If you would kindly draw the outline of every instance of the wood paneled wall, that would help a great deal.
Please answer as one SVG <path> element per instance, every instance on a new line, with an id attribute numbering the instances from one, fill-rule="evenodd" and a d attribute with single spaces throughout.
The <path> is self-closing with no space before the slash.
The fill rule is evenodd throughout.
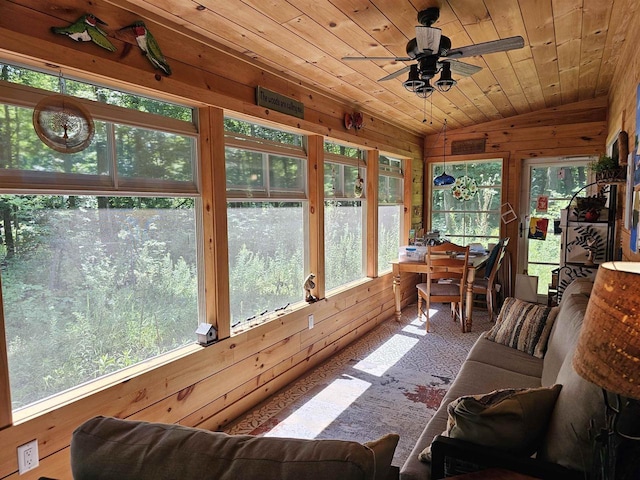
<path id="1" fill-rule="evenodd" d="M 609 116 L 607 145 L 611 144 L 617 137 L 619 130 L 628 132 L 629 151 L 633 152 L 637 149 L 636 131 L 638 127 L 636 123 L 636 108 L 638 100 L 637 91 L 640 80 L 640 56 L 638 56 L 638 42 L 640 42 L 640 30 L 636 28 L 631 28 L 626 31 L 626 37 L 609 93 Z M 629 242 L 630 238 L 630 231 L 624 228 L 624 222 L 622 222 L 621 243 L 623 260 L 640 261 L 640 252 L 635 253 L 631 251 Z M 629 24 L 637 26 L 640 19 L 640 7 L 633 12 L 635 18 Z M 626 186 L 622 186 L 619 190 L 619 197 L 624 201 Z M 626 214 L 622 201 L 622 219 Z"/>
<path id="2" fill-rule="evenodd" d="M 552 108 L 464 128 L 447 131 L 446 158 L 450 161 L 472 160 L 502 158 L 504 162 L 503 173 L 503 203 L 509 202 L 517 214 L 520 210 L 520 203 L 522 164 L 525 159 L 563 156 L 596 155 L 604 152 L 607 134 L 607 97 L 602 97 Z M 425 157 L 424 190 L 426 199 L 431 198 L 431 186 L 427 180 L 429 163 L 442 162 L 443 135 L 433 135 L 425 138 Z M 485 153 L 469 155 L 451 155 L 451 142 L 458 140 L 482 139 L 486 140 Z M 519 222 L 515 221 L 506 225 L 502 224 L 501 236 L 517 239 L 519 234 Z M 515 271 L 518 241 L 510 241 L 509 248 Z M 429 219 L 429 202 L 425 200 L 424 218 Z"/>
<path id="3" fill-rule="evenodd" d="M 352 104 L 329 97 L 278 72 L 272 72 L 176 25 L 160 24 L 154 15 L 120 8 L 128 3 L 120 0 L 58 0 L 49 3 L 36 0 L 4 0 L 0 6 L 0 59 L 13 61 L 133 91 L 197 106 L 208 112 L 201 118 L 203 181 L 213 189 L 202 194 L 208 228 L 205 233 L 207 261 L 216 266 L 216 275 L 207 278 L 207 311 L 212 318 L 228 317 L 228 285 L 218 280 L 227 275 L 226 252 L 226 243 L 224 178 L 214 172 L 223 166 L 224 154 L 220 128 L 213 128 L 227 112 L 354 144 L 374 152 L 381 151 L 409 159 L 408 170 L 422 171 L 423 138 L 365 111 L 365 127 L 357 131 L 344 129 L 344 113 L 363 110 Z M 95 415 L 110 415 L 125 418 L 177 423 L 215 429 L 232 420 L 383 321 L 392 321 L 394 310 L 391 274 L 367 279 L 346 290 L 205 348 L 195 345 L 176 354 L 162 357 L 163 363 L 147 371 L 140 366 L 121 374 L 118 382 L 90 384 L 79 397 L 77 391 L 61 405 L 26 417 L 13 425 L 0 430 L 0 478 L 18 478 L 16 447 L 35 438 L 39 441 L 40 467 L 19 477 L 26 480 L 43 476 L 70 478 L 69 447 L 72 431 L 83 421 Z M 91 43 L 77 43 L 51 32 L 49 27 L 65 25 L 89 11 L 108 23 L 111 32 L 142 18 L 162 47 L 174 72 L 170 77 L 158 76 L 134 44 L 130 51 L 126 39 L 112 38 L 119 51 L 114 55 Z M 257 84 L 305 103 L 305 119 L 300 119 L 255 106 L 254 90 Z M 403 304 L 414 299 L 416 275 L 408 275 L 402 280 Z M 308 314 L 315 314 L 315 328 L 308 329 Z M 321 137 L 316 137 L 317 148 L 321 148 Z M 5 403 L 6 392 L 2 391 L 0 397 Z M 422 220 L 414 215 L 412 221 Z"/>

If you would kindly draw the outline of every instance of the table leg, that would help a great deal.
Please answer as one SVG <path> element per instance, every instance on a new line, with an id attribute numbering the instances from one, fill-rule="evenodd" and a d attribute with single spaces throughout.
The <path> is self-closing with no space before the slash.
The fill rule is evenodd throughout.
<path id="1" fill-rule="evenodd" d="M 471 268 L 468 271 L 468 277 L 466 297 L 465 325 L 464 332 L 472 332 L 472 322 L 473 300 L 473 285 L 475 277 L 475 269 Z"/>
<path id="2" fill-rule="evenodd" d="M 395 304 L 395 311 L 396 321 L 400 322 L 401 318 L 401 297 L 400 276 L 400 272 L 394 272 L 393 281 L 393 288 Z"/>

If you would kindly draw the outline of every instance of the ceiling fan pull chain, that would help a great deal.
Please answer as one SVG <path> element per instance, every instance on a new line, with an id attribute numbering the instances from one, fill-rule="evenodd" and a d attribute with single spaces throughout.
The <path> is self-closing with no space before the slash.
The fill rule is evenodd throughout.
<path id="1" fill-rule="evenodd" d="M 423 123 L 426 123 L 427 119 L 426 118 L 426 97 L 424 97 L 423 102 Z"/>
<path id="2" fill-rule="evenodd" d="M 434 124 L 433 123 L 433 96 L 431 96 L 430 99 L 430 119 L 430 125 Z"/>

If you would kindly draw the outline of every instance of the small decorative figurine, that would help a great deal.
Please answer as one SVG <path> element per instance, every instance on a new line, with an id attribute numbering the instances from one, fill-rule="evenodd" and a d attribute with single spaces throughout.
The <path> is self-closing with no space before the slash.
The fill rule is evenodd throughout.
<path id="1" fill-rule="evenodd" d="M 304 298 L 306 302 L 311 303 L 317 302 L 318 298 L 313 295 L 311 291 L 316 285 L 314 281 L 315 274 L 311 273 L 306 277 L 303 287 L 304 291 Z"/>
<path id="2" fill-rule="evenodd" d="M 154 67 L 163 71 L 168 77 L 172 72 L 156 40 L 146 27 L 143 21 L 137 21 L 130 25 L 120 30 L 130 29 L 132 30 L 136 41 L 139 47 Z"/>
<path id="3" fill-rule="evenodd" d="M 354 189 L 354 193 L 355 197 L 360 198 L 361 198 L 363 193 L 364 181 L 362 177 L 358 176 L 355 181 Z"/>
<path id="4" fill-rule="evenodd" d="M 89 13 L 79 18 L 73 23 L 66 27 L 50 27 L 53 33 L 66 35 L 70 38 L 78 42 L 92 42 L 103 48 L 112 52 L 117 50 L 115 46 L 107 39 L 107 35 L 103 30 L 98 27 L 98 24 L 103 25 L 108 25 L 92 14 Z"/>
<path id="5" fill-rule="evenodd" d="M 586 245 L 587 255 L 586 253 L 587 258 L 586 265 L 592 266 L 596 265 L 594 263 L 595 249 L 596 239 L 590 237 L 586 239 L 586 241 L 587 247 Z"/>

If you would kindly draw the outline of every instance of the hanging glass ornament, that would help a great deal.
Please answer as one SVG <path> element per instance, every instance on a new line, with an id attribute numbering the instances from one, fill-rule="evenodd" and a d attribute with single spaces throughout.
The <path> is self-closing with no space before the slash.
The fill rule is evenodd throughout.
<path id="1" fill-rule="evenodd" d="M 354 194 L 356 198 L 361 198 L 363 193 L 364 183 L 363 179 L 358 175 L 358 176 L 355 181 L 354 190 Z"/>
<path id="2" fill-rule="evenodd" d="M 354 196 L 357 198 L 361 198 L 363 194 L 364 188 L 364 181 L 362 177 L 360 175 L 360 165 L 359 167 L 360 159 L 360 153 L 358 153 L 357 162 L 357 170 L 356 174 L 357 176 L 354 185 Z"/>

